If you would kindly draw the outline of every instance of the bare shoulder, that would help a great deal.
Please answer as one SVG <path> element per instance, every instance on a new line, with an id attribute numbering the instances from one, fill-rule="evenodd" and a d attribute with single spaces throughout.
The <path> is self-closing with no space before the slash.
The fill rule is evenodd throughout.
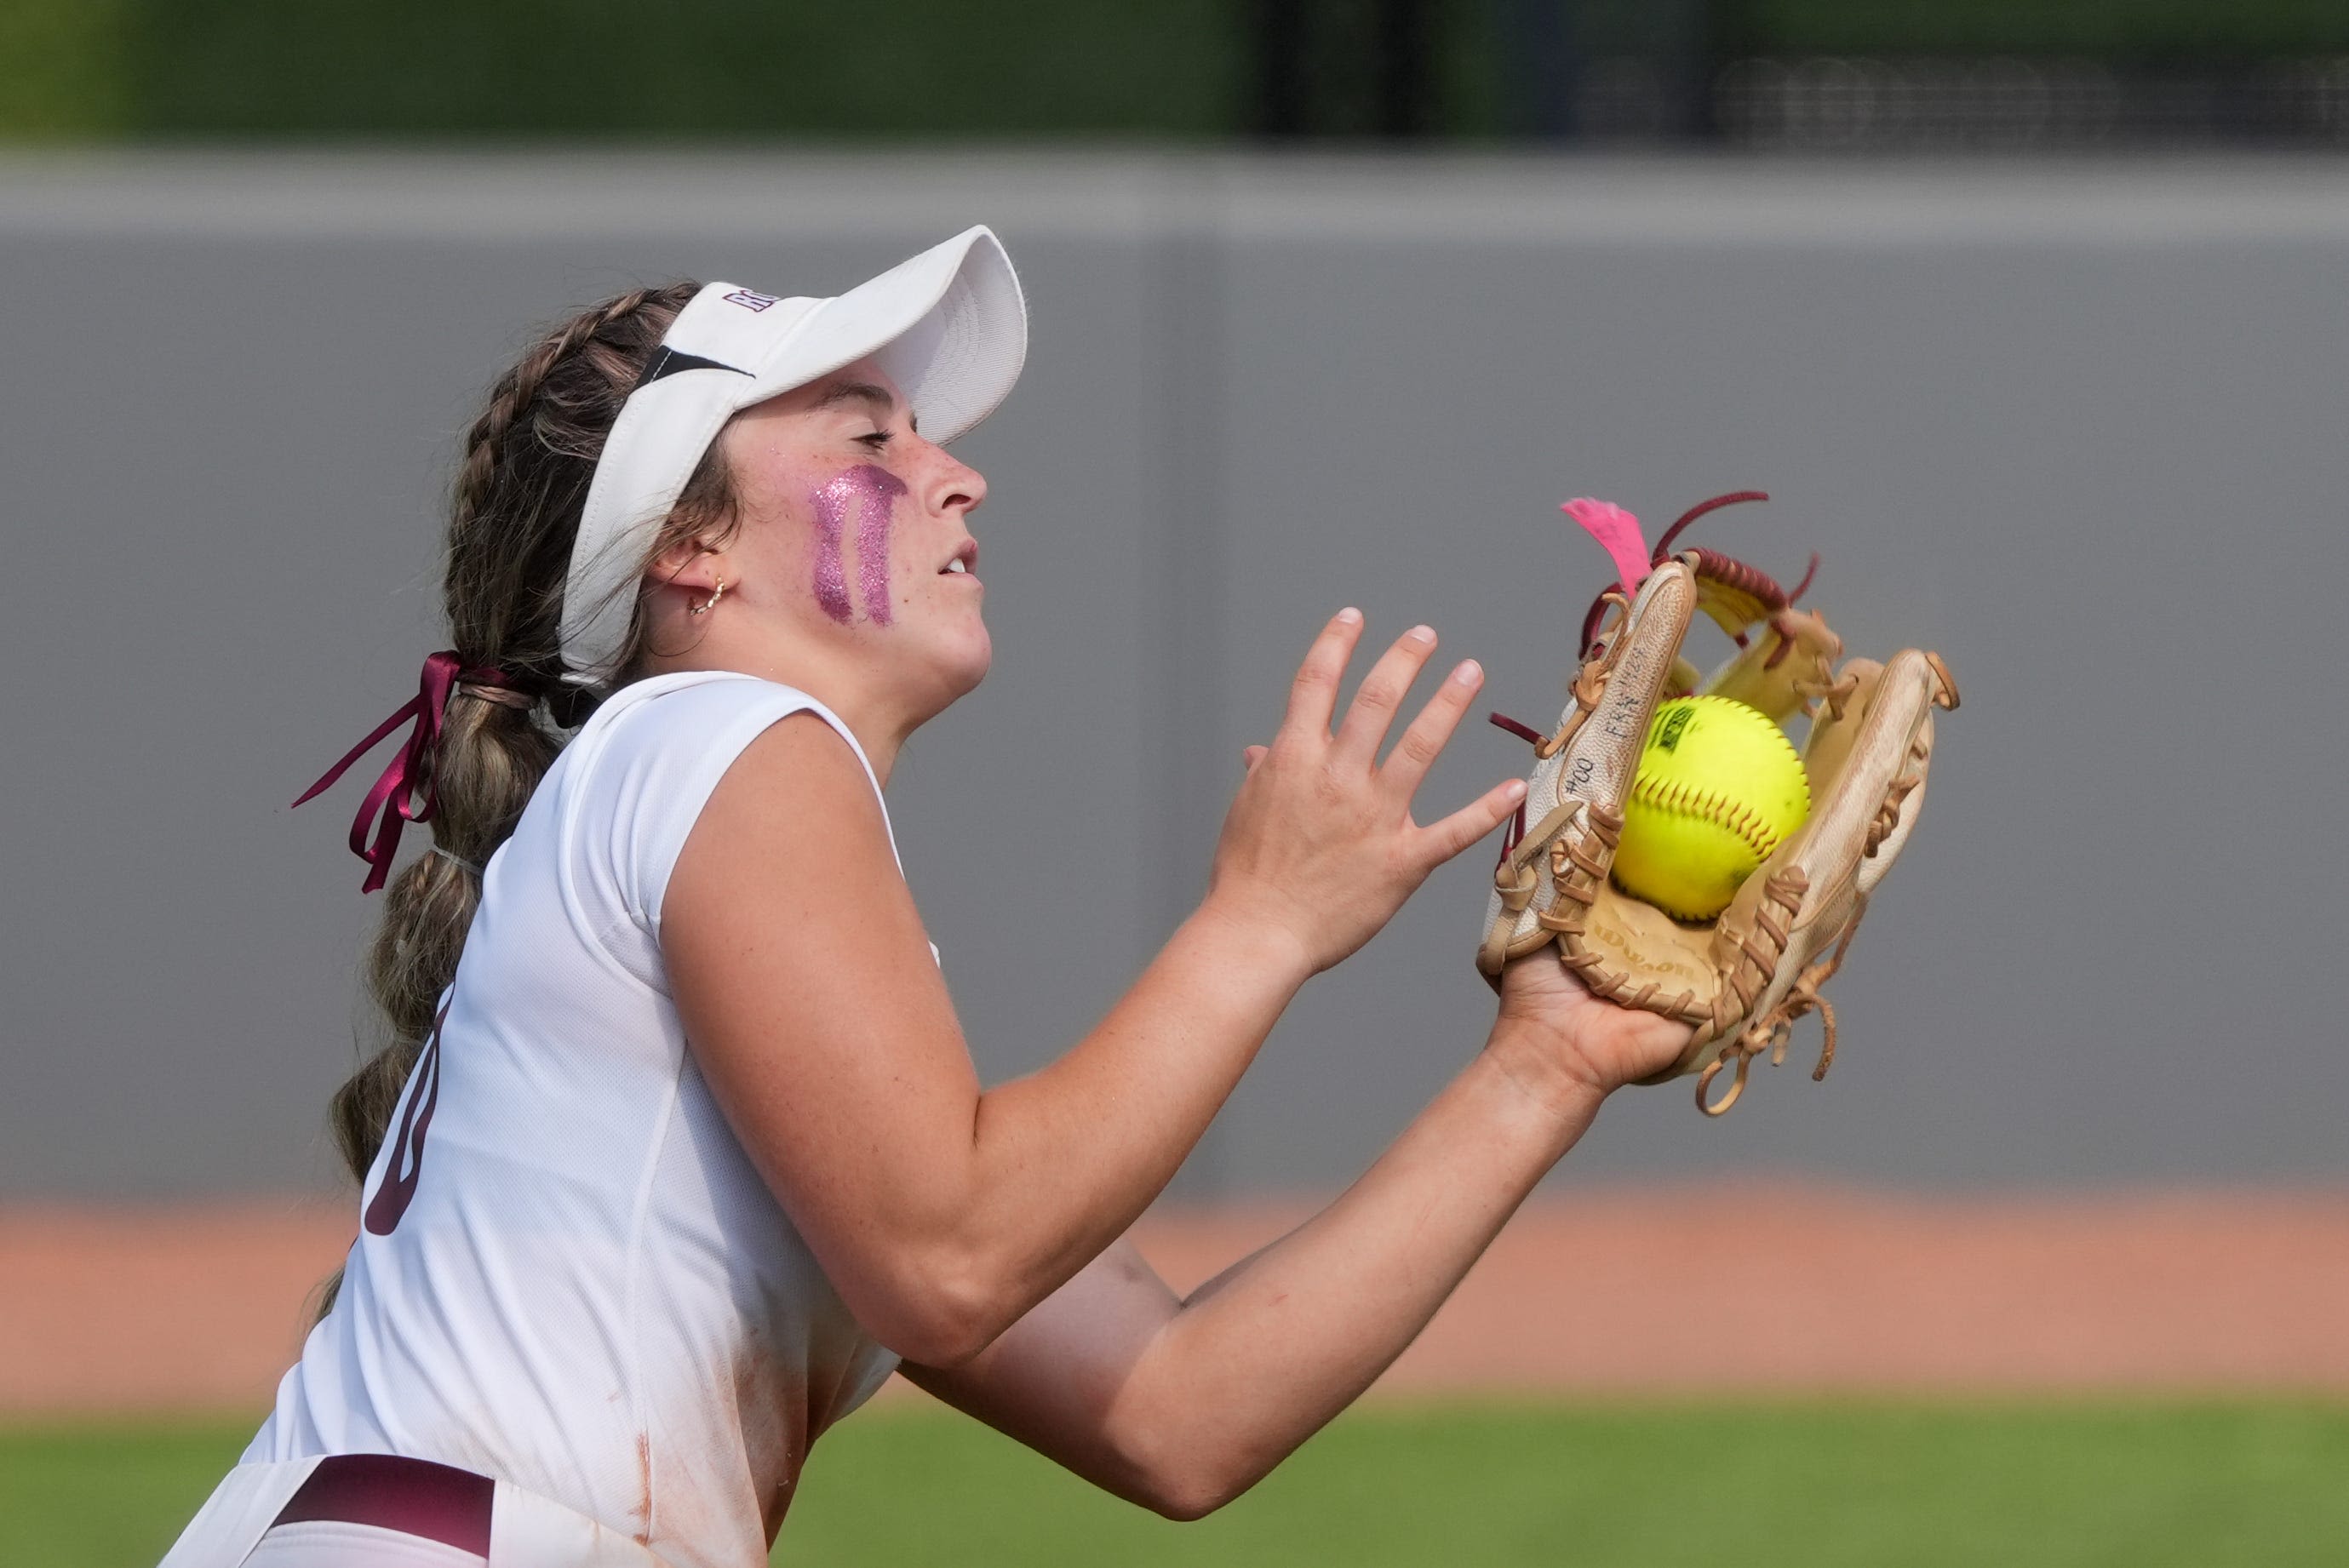
<path id="1" fill-rule="evenodd" d="M 771 724 L 745 747 L 719 783 L 703 810 L 700 821 L 740 830 L 814 818 L 823 820 L 828 830 L 867 822 L 886 847 L 881 812 L 870 777 L 847 739 L 817 713 L 802 709 Z"/>
<path id="2" fill-rule="evenodd" d="M 734 924 L 744 902 L 836 887 L 835 879 L 846 875 L 853 884 L 899 881 L 883 813 L 864 765 L 845 739 L 818 715 L 802 711 L 779 719 L 744 748 L 714 789 L 687 838 L 672 873 L 663 913 L 664 946 L 692 942 L 709 922 Z"/>
<path id="3" fill-rule="evenodd" d="M 942 990 L 918 916 L 891 850 L 885 820 L 864 767 L 846 740 L 818 716 L 803 713 L 779 719 L 748 746 L 717 785 L 688 837 L 672 872 L 661 923 L 664 958 L 691 1038 L 703 1055 L 764 1036 L 787 1020 L 824 1034 L 840 1028 L 843 1018 L 870 1012 L 885 992 Z"/>

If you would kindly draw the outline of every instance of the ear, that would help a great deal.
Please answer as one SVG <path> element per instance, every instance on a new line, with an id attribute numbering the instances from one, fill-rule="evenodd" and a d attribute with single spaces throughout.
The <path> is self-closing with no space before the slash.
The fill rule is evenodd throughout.
<path id="1" fill-rule="evenodd" d="M 653 584 L 689 590 L 705 594 L 715 590 L 719 580 L 728 576 L 726 553 L 696 538 L 672 545 L 657 554 L 647 568 L 646 577 Z"/>

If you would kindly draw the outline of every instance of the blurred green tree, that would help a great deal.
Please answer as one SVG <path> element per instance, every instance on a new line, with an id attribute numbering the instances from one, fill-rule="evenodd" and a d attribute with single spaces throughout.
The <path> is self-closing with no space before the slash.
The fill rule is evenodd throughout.
<path id="1" fill-rule="evenodd" d="M 0 133 L 26 139 L 89 139 L 118 136 L 130 129 L 131 99 L 125 70 L 125 14 L 119 0 L 7 0 L 0 5 Z"/>
<path id="2" fill-rule="evenodd" d="M 885 7 L 818 6 L 802 0 L 671 0 L 661 7 L 595 0 L 0 0 L 0 138 L 20 140 L 599 139 L 1124 139 L 1203 140 L 1255 135 L 1476 138 L 1558 134 L 1593 60 L 1637 61 L 1658 98 L 1655 134 L 1705 134 L 1707 82 L 1726 61 L 1754 57 L 2071 57 L 2176 70 L 2349 55 L 2349 6 L 2339 0 L 902 0 Z"/>
<path id="3" fill-rule="evenodd" d="M 129 130 L 143 135 L 394 137 L 823 137 L 1049 136 L 1094 132 L 1210 136 L 1230 125 L 1234 42 L 1221 0 L 1128 0 L 1111 7 L 1077 0 L 1028 0 L 1013 7 L 907 0 L 887 6 L 847 7 L 755 0 L 673 0 L 657 8 L 622 0 L 119 0 L 130 13 L 123 41 Z"/>

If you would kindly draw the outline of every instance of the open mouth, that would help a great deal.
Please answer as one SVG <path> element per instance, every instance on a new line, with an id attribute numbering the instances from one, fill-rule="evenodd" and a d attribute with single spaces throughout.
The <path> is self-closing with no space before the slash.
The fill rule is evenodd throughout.
<path id="1" fill-rule="evenodd" d="M 977 552 L 976 542 L 966 542 L 946 566 L 940 569 L 940 574 L 969 574 L 975 569 Z"/>

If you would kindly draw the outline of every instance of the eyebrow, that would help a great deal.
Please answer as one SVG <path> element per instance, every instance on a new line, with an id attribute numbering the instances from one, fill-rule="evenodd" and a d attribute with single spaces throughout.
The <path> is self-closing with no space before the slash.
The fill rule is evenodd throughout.
<path id="1" fill-rule="evenodd" d="M 850 381 L 837 384 L 820 399 L 817 407 L 827 408 L 852 402 L 861 401 L 871 405 L 875 416 L 885 421 L 897 407 L 895 397 L 887 389 L 874 384 Z M 917 430 L 917 424 L 908 409 L 908 427 Z"/>

